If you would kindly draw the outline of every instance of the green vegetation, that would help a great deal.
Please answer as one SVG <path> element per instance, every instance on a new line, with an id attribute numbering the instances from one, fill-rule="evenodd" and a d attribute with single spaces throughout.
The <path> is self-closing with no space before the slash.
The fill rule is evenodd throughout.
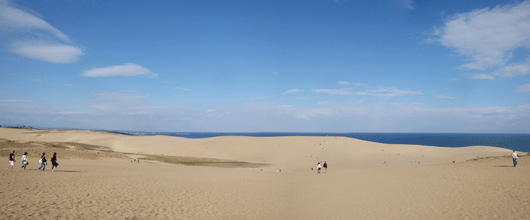
<path id="1" fill-rule="evenodd" d="M 145 157 L 140 159 L 146 160 L 153 160 L 173 164 L 178 164 L 192 166 L 207 166 L 211 167 L 234 168 L 256 168 L 265 166 L 268 164 L 260 163 L 253 163 L 238 161 L 224 160 L 213 158 L 186 157 L 180 156 L 174 156 L 152 155 L 141 155 Z"/>

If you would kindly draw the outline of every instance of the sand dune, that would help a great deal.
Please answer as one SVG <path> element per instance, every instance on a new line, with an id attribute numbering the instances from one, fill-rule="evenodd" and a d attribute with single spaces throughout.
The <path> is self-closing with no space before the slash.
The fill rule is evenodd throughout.
<path id="1" fill-rule="evenodd" d="M 190 139 L 160 136 L 141 137 L 100 132 L 71 130 L 29 130 L 0 128 L 0 150 L 7 166 L 7 155 L 11 148 L 16 148 L 19 161 L 23 150 L 33 149 L 28 170 L 21 172 L 18 161 L 14 170 L 0 169 L 1 180 L 0 194 L 3 198 L 0 211 L 0 218 L 63 219 L 529 219 L 530 206 L 529 157 L 520 157 L 518 167 L 513 168 L 509 149 L 481 146 L 458 148 L 445 148 L 422 146 L 378 144 L 344 137 L 277 137 L 265 138 L 243 137 L 221 137 L 202 139 Z M 142 159 L 140 163 L 130 163 L 130 157 L 144 157 L 146 155 L 182 156 L 208 158 L 269 164 L 258 168 L 229 168 L 175 165 Z M 58 172 L 36 171 L 38 152 L 60 150 Z M 318 175 L 310 169 L 316 167 L 316 162 L 326 160 L 330 166 L 329 172 Z"/>

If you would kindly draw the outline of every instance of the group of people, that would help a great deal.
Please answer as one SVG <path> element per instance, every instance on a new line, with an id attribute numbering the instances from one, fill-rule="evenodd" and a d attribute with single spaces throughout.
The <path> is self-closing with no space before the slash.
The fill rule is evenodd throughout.
<path id="1" fill-rule="evenodd" d="M 328 169 L 327 163 L 325 160 L 322 166 L 320 162 L 317 163 L 317 174 L 320 174 L 321 172 L 322 167 L 324 168 L 324 172 L 327 172 L 327 167 Z"/>
<path id="2" fill-rule="evenodd" d="M 44 171 L 47 164 L 47 161 L 45 156 L 45 152 L 43 152 L 43 153 L 40 160 L 39 161 L 40 165 L 37 170 L 41 170 Z M 14 165 L 16 161 L 15 156 L 15 150 L 12 150 L 11 154 L 9 156 L 10 166 L 9 164 L 8 169 L 13 169 Z M 52 164 L 52 173 L 56 169 L 59 164 L 57 162 L 57 155 L 55 151 L 53 155 L 50 160 Z M 28 154 L 29 153 L 25 152 L 22 157 L 22 165 L 21 169 L 25 170 L 27 166 L 29 164 L 27 156 Z"/>

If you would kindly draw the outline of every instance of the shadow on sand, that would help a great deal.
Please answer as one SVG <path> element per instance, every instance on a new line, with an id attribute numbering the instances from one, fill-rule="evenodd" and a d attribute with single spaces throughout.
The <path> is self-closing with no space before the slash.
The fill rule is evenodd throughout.
<path id="1" fill-rule="evenodd" d="M 494 167 L 513 167 L 513 165 L 497 165 Z"/>
<path id="2" fill-rule="evenodd" d="M 88 171 L 83 171 L 67 170 L 56 170 L 52 172 L 63 172 L 72 173 L 82 172 L 86 172 Z M 53 171 L 49 170 L 44 171 L 47 172 L 51 172 Z M 42 171 L 35 169 L 35 171 L 37 171 L 42 172 Z"/>

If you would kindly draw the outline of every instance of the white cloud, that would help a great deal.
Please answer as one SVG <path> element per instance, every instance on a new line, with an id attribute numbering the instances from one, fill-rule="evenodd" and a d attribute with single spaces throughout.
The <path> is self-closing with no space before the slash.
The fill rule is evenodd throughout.
<path id="1" fill-rule="evenodd" d="M 192 89 L 180 87 L 175 87 L 175 89 L 180 90 L 190 91 Z"/>
<path id="2" fill-rule="evenodd" d="M 363 86 L 367 87 L 367 85 L 362 83 L 357 83 L 353 82 L 350 84 L 357 86 Z"/>
<path id="3" fill-rule="evenodd" d="M 457 97 L 445 96 L 441 95 L 437 95 L 436 98 L 441 99 L 452 100 L 456 98 Z"/>
<path id="4" fill-rule="evenodd" d="M 64 44 L 50 44 L 45 42 L 39 41 L 17 41 L 11 45 L 10 50 L 14 53 L 31 58 L 50 62 L 57 63 L 71 63 L 77 60 L 80 56 L 84 54 L 80 48 Z"/>
<path id="5" fill-rule="evenodd" d="M 34 15 L 19 9 L 13 7 L 9 5 L 8 1 L 0 1 L 0 28 L 19 30 L 43 30 L 53 34 L 56 37 L 66 42 L 70 42 L 69 37 L 40 18 Z"/>
<path id="6" fill-rule="evenodd" d="M 209 109 L 205 112 L 208 113 L 212 113 L 216 111 L 213 109 Z"/>
<path id="7" fill-rule="evenodd" d="M 495 77 L 491 75 L 487 74 L 472 74 L 468 77 L 472 79 L 487 80 L 495 80 Z"/>
<path id="8" fill-rule="evenodd" d="M 458 14 L 448 18 L 444 25 L 435 29 L 434 35 L 438 36 L 438 40 L 442 45 L 453 48 L 463 55 L 470 58 L 472 61 L 461 66 L 466 69 L 473 69 L 484 70 L 491 67 L 503 66 L 510 59 L 513 50 L 525 47 L 530 48 L 530 2 L 526 1 L 521 3 L 508 4 L 503 6 L 499 5 L 492 9 L 488 8 L 480 9 L 466 13 Z"/>
<path id="9" fill-rule="evenodd" d="M 350 82 L 352 83 L 344 81 L 339 81 L 339 84 L 344 85 L 351 85 L 349 84 L 356 86 L 363 86 L 367 87 L 367 85 L 362 83 L 360 83 Z"/>
<path id="10" fill-rule="evenodd" d="M 95 68 L 84 72 L 80 75 L 87 77 L 103 77 L 124 76 L 135 76 L 144 75 L 150 78 L 157 78 L 157 74 L 153 73 L 149 70 L 141 66 L 131 63 L 127 63 L 129 64 L 108 67 L 102 68 Z"/>
<path id="11" fill-rule="evenodd" d="M 492 74 L 497 75 L 503 77 L 512 77 L 519 76 L 530 75 L 530 57 L 528 57 L 525 62 L 515 63 L 510 64 L 500 68 Z"/>
<path id="12" fill-rule="evenodd" d="M 146 111 L 137 111 L 135 112 L 124 112 L 123 115 L 145 115 L 149 113 Z"/>
<path id="13" fill-rule="evenodd" d="M 408 9 L 413 10 L 414 10 L 414 4 L 413 0 L 403 0 L 403 6 Z"/>
<path id="14" fill-rule="evenodd" d="M 263 97 L 258 97 L 249 99 L 252 101 L 257 100 L 262 100 L 270 98 L 272 96 L 265 96 Z"/>
<path id="15" fill-rule="evenodd" d="M 344 89 L 314 89 L 312 90 L 313 92 L 322 93 L 330 95 L 352 95 L 351 89 L 346 89 L 342 88 Z"/>
<path id="16" fill-rule="evenodd" d="M 291 89 L 293 90 L 289 90 L 283 93 L 283 95 L 290 94 L 299 93 L 297 92 L 302 92 L 305 90 L 297 89 Z"/>
<path id="17" fill-rule="evenodd" d="M 58 112 L 59 114 L 64 115 L 76 115 L 83 114 L 87 114 L 86 112 L 74 111 L 67 111 L 65 112 Z"/>
<path id="18" fill-rule="evenodd" d="M 305 107 L 286 105 L 278 105 L 261 102 L 223 106 L 207 106 L 216 111 L 206 115 L 202 106 L 197 108 L 170 105 L 164 107 L 151 102 L 142 95 L 136 95 L 123 92 L 105 92 L 96 94 L 95 98 L 80 100 L 74 100 L 88 105 L 90 108 L 82 107 L 83 111 L 59 109 L 55 106 L 48 106 L 25 100 L 0 100 L 0 124 L 11 123 L 47 127 L 65 127 L 118 130 L 167 131 L 175 131 L 202 132 L 206 131 L 219 132 L 241 131 L 256 132 L 274 131 L 279 132 L 427 132 L 528 133 L 530 129 L 530 105 L 525 105 L 510 107 L 499 106 L 487 107 L 466 106 L 462 107 L 441 107 L 413 104 L 360 102 L 352 103 L 341 103 L 323 102 L 313 107 Z"/>
<path id="19" fill-rule="evenodd" d="M 530 93 L 530 84 L 527 84 L 519 86 L 518 90 L 516 91 L 519 92 Z"/>
<path id="20" fill-rule="evenodd" d="M 424 94 L 420 91 L 402 90 L 393 87 L 387 88 L 382 87 L 378 87 L 378 89 L 372 90 L 367 90 L 362 92 L 358 92 L 355 94 L 360 95 L 372 95 L 382 97 L 391 97 L 409 95 L 422 95 Z"/>
<path id="21" fill-rule="evenodd" d="M 16 8 L 7 1 L 0 1 L 0 31 L 2 31 L 3 38 L 13 42 L 7 44 L 11 52 L 34 59 L 57 63 L 71 63 L 75 61 L 84 54 L 81 48 L 72 45 L 72 42 L 68 36 L 42 19 L 27 11 Z M 25 40 L 15 40 L 22 37 Z M 11 32 L 17 33 L 12 36 Z"/>

